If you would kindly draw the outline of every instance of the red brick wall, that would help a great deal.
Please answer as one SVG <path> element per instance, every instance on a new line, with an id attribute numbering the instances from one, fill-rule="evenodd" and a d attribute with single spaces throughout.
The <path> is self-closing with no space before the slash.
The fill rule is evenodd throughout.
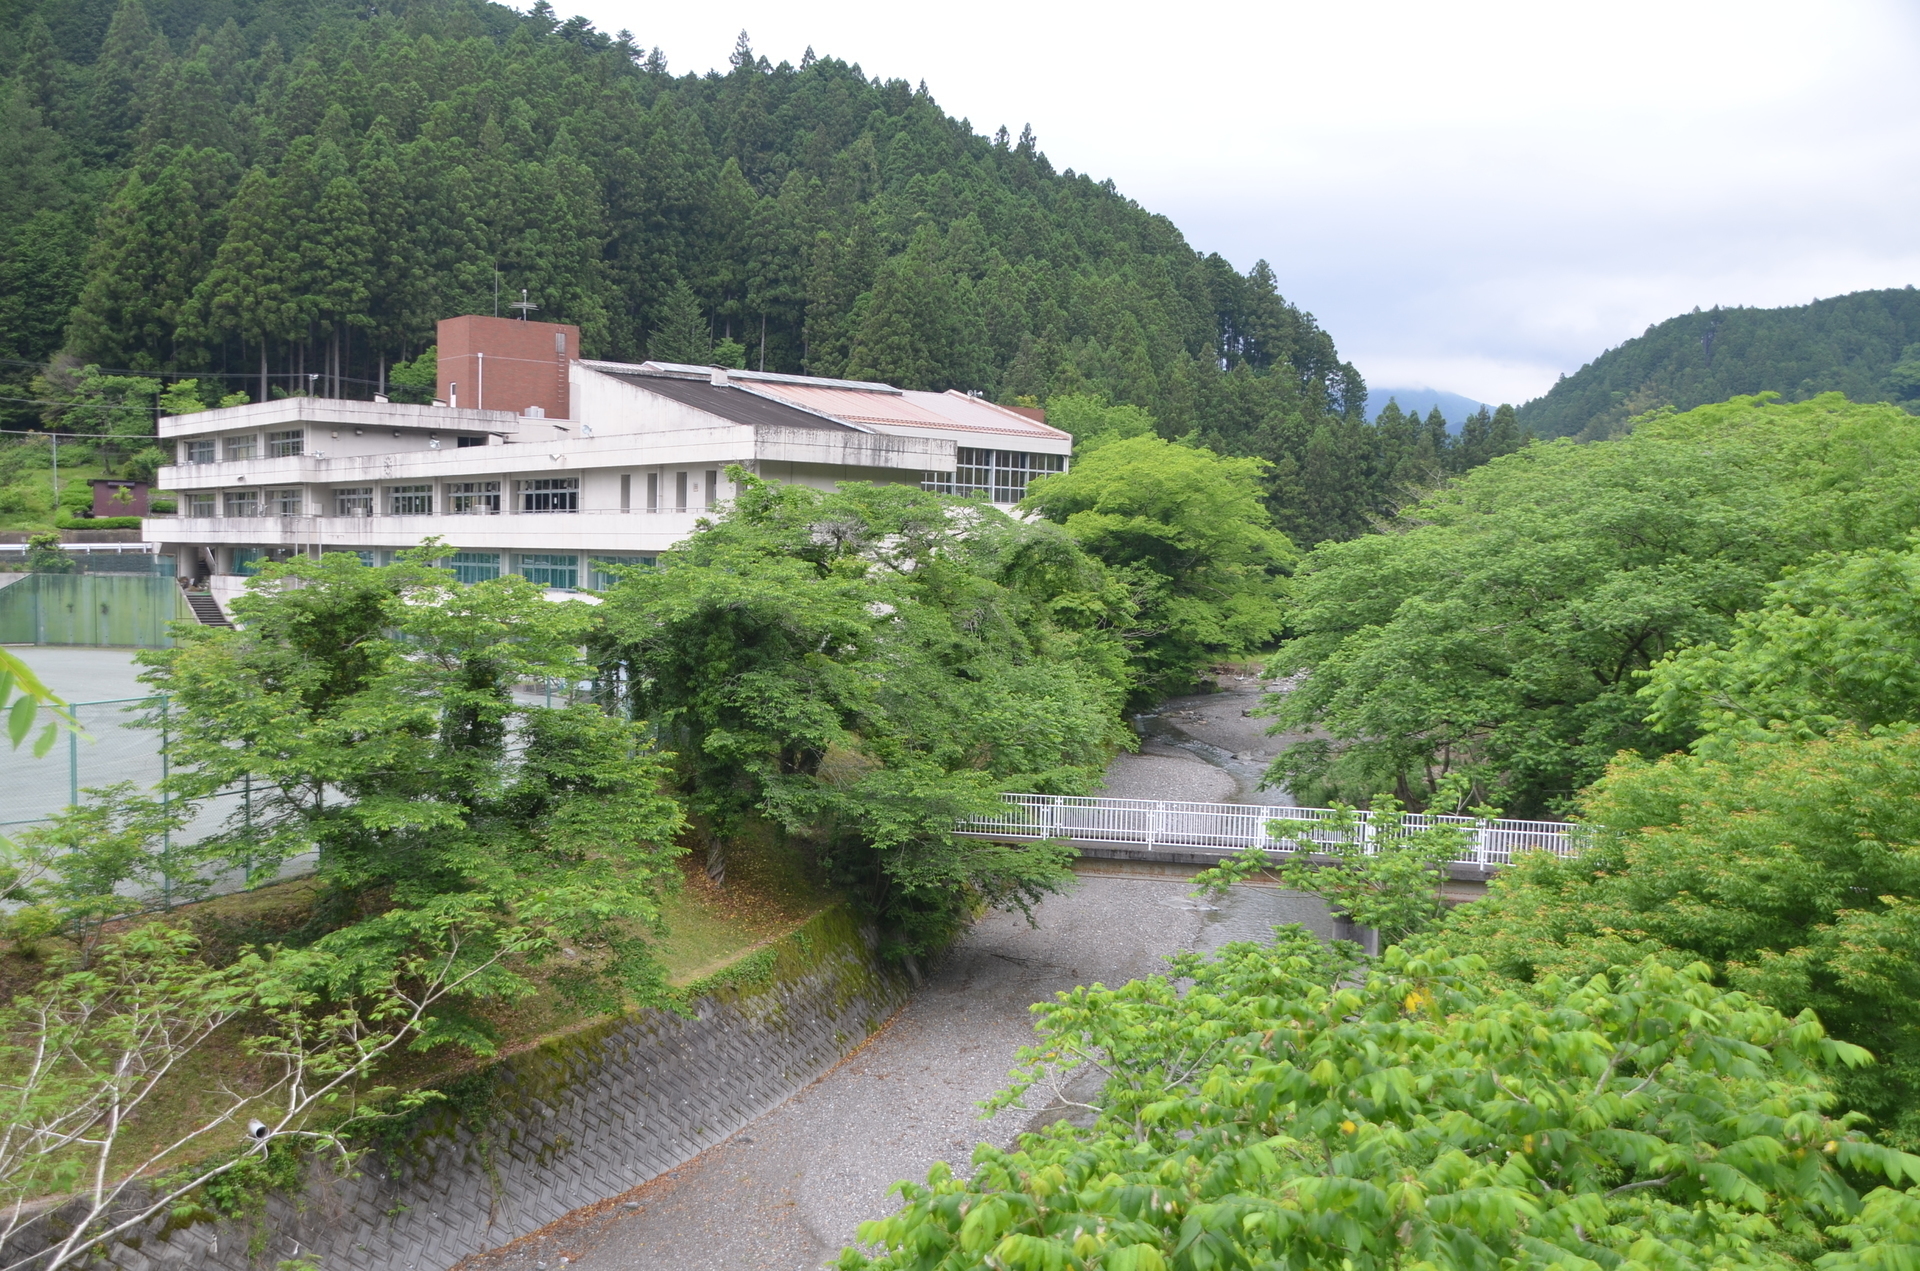
<path id="1" fill-rule="evenodd" d="M 571 325 L 478 316 L 460 316 L 438 322 L 438 398 L 463 408 L 522 412 L 529 407 L 541 407 L 549 418 L 570 418 L 569 361 L 579 358 L 579 328 Z"/>

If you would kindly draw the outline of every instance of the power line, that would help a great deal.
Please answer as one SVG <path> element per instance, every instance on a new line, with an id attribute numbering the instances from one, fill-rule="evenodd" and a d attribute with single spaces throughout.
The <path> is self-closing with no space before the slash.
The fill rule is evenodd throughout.
<path id="1" fill-rule="evenodd" d="M 37 430 L 20 430 L 0 429 L 0 435 L 16 435 L 34 437 L 73 437 L 95 439 L 111 439 L 133 441 L 159 440 L 151 435 L 103 434 L 90 434 Z M 1 398 L 0 400 L 22 400 Z"/>
<path id="2" fill-rule="evenodd" d="M 245 372 L 210 371 L 142 370 L 129 368 L 95 367 L 102 373 L 160 379 L 224 378 L 256 382 L 260 377 L 257 371 Z M 50 364 L 20 359 L 0 358 L 0 365 L 7 365 L 48 369 Z M 342 382 L 379 385 L 378 379 L 342 375 L 334 377 Z M 325 377 L 320 373 L 307 373 L 303 376 L 270 371 L 268 379 L 311 378 Z"/>

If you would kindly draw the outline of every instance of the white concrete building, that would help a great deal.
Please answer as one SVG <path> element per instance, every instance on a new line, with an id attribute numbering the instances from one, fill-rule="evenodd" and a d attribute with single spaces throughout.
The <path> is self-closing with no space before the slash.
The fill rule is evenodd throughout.
<path id="1" fill-rule="evenodd" d="M 563 368 L 541 362 L 515 393 L 506 363 L 535 361 L 485 349 L 491 327 L 577 349 L 577 332 L 552 324 L 459 318 L 442 324 L 442 402 L 431 406 L 300 397 L 160 419 L 159 434 L 177 456 L 154 483 L 179 495 L 176 515 L 147 519 L 143 537 L 176 556 L 179 575 L 208 579 L 217 597 L 233 594 L 262 562 L 304 553 L 353 550 L 373 564 L 433 536 L 451 545 L 447 562 L 468 582 L 515 571 L 558 591 L 611 585 L 605 565 L 649 561 L 730 499 L 729 465 L 766 479 L 832 489 L 847 481 L 897 482 L 1011 503 L 1023 496 L 1028 476 L 1064 469 L 1072 438 L 1031 415 L 958 393 L 907 392 L 886 385 L 657 363 L 625 364 L 565 358 Z M 489 409 L 465 407 L 445 351 L 464 334 L 448 327 L 471 323 L 463 347 L 481 349 L 468 399 Z"/>

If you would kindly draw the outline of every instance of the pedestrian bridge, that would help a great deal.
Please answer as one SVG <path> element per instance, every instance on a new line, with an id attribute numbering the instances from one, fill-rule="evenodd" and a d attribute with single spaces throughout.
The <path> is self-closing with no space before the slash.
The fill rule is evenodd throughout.
<path id="1" fill-rule="evenodd" d="M 1372 813 L 1358 812 L 1351 832 L 1338 827 L 1340 812 L 1330 809 L 1007 793 L 1004 813 L 964 820 L 958 830 L 964 836 L 1003 841 L 1062 840 L 1079 848 L 1083 856 L 1206 866 L 1253 845 L 1267 852 L 1323 854 L 1335 845 L 1357 840 L 1365 852 L 1376 851 L 1379 831 Z M 1445 825 L 1467 832 L 1459 854 L 1447 870 L 1455 878 L 1483 879 L 1525 852 L 1543 851 L 1564 857 L 1578 855 L 1592 831 L 1572 823 L 1405 813 L 1400 821 L 1403 832 Z"/>

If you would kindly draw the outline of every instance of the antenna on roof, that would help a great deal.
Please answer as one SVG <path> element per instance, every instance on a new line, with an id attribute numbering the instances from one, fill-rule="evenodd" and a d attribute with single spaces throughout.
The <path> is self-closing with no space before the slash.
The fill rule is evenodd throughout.
<path id="1" fill-rule="evenodd" d="M 508 307 L 520 311 L 520 320 L 525 321 L 530 311 L 538 310 L 540 306 L 528 300 L 528 290 L 523 288 L 521 292 L 522 297 L 520 301 L 511 303 Z"/>

